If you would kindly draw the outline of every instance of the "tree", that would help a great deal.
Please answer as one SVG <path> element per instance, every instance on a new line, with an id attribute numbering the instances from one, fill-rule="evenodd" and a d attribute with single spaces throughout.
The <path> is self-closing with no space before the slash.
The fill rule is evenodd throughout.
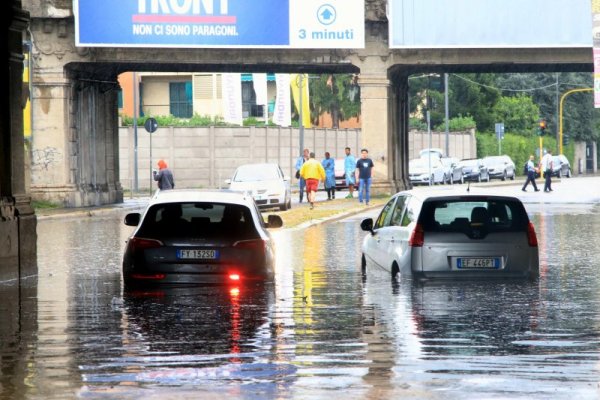
<path id="1" fill-rule="evenodd" d="M 314 79 L 311 76 L 309 89 L 311 108 L 311 118 L 314 124 L 318 124 L 319 117 L 326 112 L 330 114 L 332 118 L 333 128 L 339 128 L 339 122 L 360 116 L 360 91 L 358 83 L 358 76 L 354 74 L 331 74 L 329 75 L 321 75 Z"/>
<path id="2" fill-rule="evenodd" d="M 536 124 L 539 118 L 539 107 L 533 102 L 531 97 L 522 94 L 513 97 L 509 96 L 503 96 L 499 98 L 498 102 L 494 105 L 492 113 L 496 122 L 503 122 L 506 132 L 521 134 L 525 136 L 531 135 L 534 131 L 532 129 Z"/>

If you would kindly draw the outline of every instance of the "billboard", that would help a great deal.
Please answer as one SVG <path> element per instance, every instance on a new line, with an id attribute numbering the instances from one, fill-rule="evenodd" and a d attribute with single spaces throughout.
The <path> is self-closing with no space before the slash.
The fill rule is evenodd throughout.
<path id="1" fill-rule="evenodd" d="M 364 48 L 364 0 L 146 0 L 73 0 L 77 46 L 94 47 L 159 47 L 182 48 Z"/>
<path id="2" fill-rule="evenodd" d="M 591 33 L 592 29 L 591 0 L 436 0 L 389 0 L 388 5 L 390 48 L 521 48 L 592 47 Z"/>

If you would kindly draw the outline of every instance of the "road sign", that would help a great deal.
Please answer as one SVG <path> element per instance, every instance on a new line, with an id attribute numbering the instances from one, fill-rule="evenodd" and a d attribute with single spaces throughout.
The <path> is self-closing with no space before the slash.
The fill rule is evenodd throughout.
<path id="1" fill-rule="evenodd" d="M 153 118 L 149 118 L 145 121 L 144 126 L 147 132 L 152 133 L 153 133 L 157 130 L 158 126 L 157 120 Z"/>
<path id="2" fill-rule="evenodd" d="M 502 123 L 496 123 L 495 126 L 495 130 L 498 141 L 504 138 L 504 124 Z"/>

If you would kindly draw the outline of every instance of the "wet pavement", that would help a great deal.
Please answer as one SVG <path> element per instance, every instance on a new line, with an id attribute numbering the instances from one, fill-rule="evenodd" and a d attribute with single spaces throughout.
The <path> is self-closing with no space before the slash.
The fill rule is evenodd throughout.
<path id="1" fill-rule="evenodd" d="M 538 281 L 417 283 L 405 278 L 394 284 L 387 274 L 373 271 L 362 277 L 359 266 L 360 244 L 364 234 L 359 227 L 360 220 L 377 212 L 371 211 L 339 221 L 300 229 L 274 231 L 277 248 L 276 283 L 264 286 L 163 288 L 123 293 L 120 270 L 122 251 L 131 228 L 121 224 L 125 210 L 88 217 L 41 218 L 38 225 L 38 276 L 28 278 L 20 287 L 9 282 L 0 285 L 2 324 L 0 328 L 0 399 L 38 399 L 89 398 L 93 399 L 232 398 L 322 399 L 342 395 L 346 398 L 483 399 L 600 399 L 600 289 L 600 206 L 592 204 L 597 194 L 589 190 L 575 195 L 569 185 L 579 185 L 573 181 L 556 183 L 553 202 L 529 193 L 522 195 L 537 231 L 540 244 L 541 275 Z M 500 189 L 517 195 L 517 186 Z M 591 181 L 585 181 L 581 187 L 589 189 Z"/>

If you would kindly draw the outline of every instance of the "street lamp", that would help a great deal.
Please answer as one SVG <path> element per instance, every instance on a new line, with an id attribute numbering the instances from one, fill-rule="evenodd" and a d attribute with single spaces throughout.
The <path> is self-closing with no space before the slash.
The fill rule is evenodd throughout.
<path id="1" fill-rule="evenodd" d="M 559 154 L 563 154 L 563 106 L 565 98 L 569 95 L 573 93 L 580 92 L 586 92 L 593 91 L 593 88 L 580 88 L 578 89 L 573 89 L 566 92 L 561 96 L 559 110 Z"/>

